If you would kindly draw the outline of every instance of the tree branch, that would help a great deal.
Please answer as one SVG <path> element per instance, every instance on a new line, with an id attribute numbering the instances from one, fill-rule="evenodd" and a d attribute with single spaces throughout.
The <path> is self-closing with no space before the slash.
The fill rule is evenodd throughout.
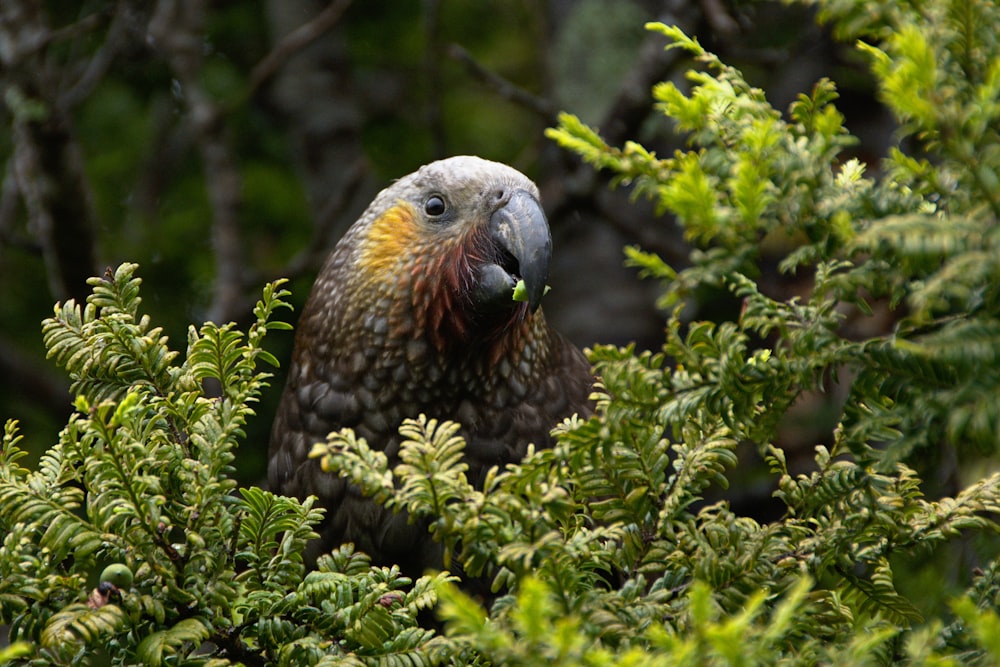
<path id="1" fill-rule="evenodd" d="M 31 3 L 13 0 L 0 7 L 0 58 L 8 78 L 4 99 L 11 118 L 13 146 L 9 176 L 13 179 L 5 182 L 5 198 L 15 186 L 27 213 L 29 231 L 38 241 L 46 267 L 46 276 L 52 296 L 59 300 L 73 297 L 82 300 L 89 292 L 85 282 L 95 271 L 95 242 L 92 230 L 93 211 L 80 148 L 71 129 L 71 120 L 58 103 L 59 83 L 66 69 L 50 60 L 44 48 L 51 40 L 53 34 L 40 8 Z"/>
<path id="2" fill-rule="evenodd" d="M 452 44 L 448 50 L 448 55 L 453 59 L 463 64 L 472 76 L 493 90 L 502 97 L 543 117 L 547 123 L 554 124 L 558 121 L 555 107 L 547 100 L 533 94 L 483 66 L 465 49 L 457 44 Z"/>
<path id="3" fill-rule="evenodd" d="M 651 33 L 646 36 L 640 48 L 633 66 L 622 80 L 612 104 L 600 123 L 602 135 L 611 145 L 620 145 L 628 139 L 639 134 L 639 128 L 653 109 L 653 101 L 650 92 L 654 85 L 668 78 L 672 70 L 685 56 L 680 49 L 665 50 L 665 39 L 661 35 Z M 659 18 L 662 22 L 679 26 L 690 34 L 700 18 L 697 6 L 681 6 Z"/>
<path id="4" fill-rule="evenodd" d="M 272 49 L 253 69 L 250 79 L 250 91 L 251 95 L 278 72 L 285 63 L 290 58 L 334 27 L 353 0 L 335 0 L 314 18 L 286 35 Z"/>
<path id="5" fill-rule="evenodd" d="M 85 100 L 99 84 L 126 42 L 129 34 L 128 25 L 133 19 L 131 6 L 126 2 L 121 2 L 116 9 L 103 44 L 89 60 L 76 81 L 59 99 L 60 105 L 65 109 L 72 109 Z M 76 30 L 68 33 L 65 38 L 75 35 L 82 31 L 84 21 L 89 29 L 100 24 L 106 17 L 101 14 L 94 14 L 83 19 L 73 26 L 80 26 L 81 30 Z M 65 29 L 53 33 L 58 36 Z"/>

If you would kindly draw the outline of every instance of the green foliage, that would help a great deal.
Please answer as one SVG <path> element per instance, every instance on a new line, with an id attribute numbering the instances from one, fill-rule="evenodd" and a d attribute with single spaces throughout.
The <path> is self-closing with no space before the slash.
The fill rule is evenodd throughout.
<path id="1" fill-rule="evenodd" d="M 629 263 L 665 284 L 661 303 L 670 313 L 663 353 L 636 357 L 631 350 L 596 349 L 591 355 L 604 385 L 599 428 L 608 435 L 627 420 L 655 421 L 675 444 L 675 465 L 702 475 L 686 481 L 688 507 L 711 481 L 725 480 L 723 451 L 706 433 L 754 444 L 778 477 L 775 496 L 786 505 L 783 521 L 765 527 L 733 514 L 725 504 L 703 506 L 688 519 L 685 532 L 668 540 L 666 559 L 691 543 L 690 574 L 714 587 L 713 603 L 736 615 L 757 590 L 788 591 L 793 573 L 809 573 L 817 582 L 812 594 L 830 639 L 847 640 L 860 624 L 910 626 L 923 620 L 915 605 L 896 591 L 893 567 L 969 530 L 995 530 L 1000 476 L 990 474 L 950 497 L 928 502 L 919 475 L 904 462 L 930 450 L 957 453 L 965 462 L 1000 449 L 997 358 L 1000 311 L 997 288 L 1000 139 L 996 132 L 996 68 L 1000 62 L 995 15 L 986 2 L 943 2 L 921 9 L 941 19 L 928 25 L 915 10 L 878 10 L 865 30 L 850 27 L 846 5 L 820 3 L 841 30 L 885 37 L 880 47 L 864 44 L 885 101 L 901 120 L 901 136 L 917 139 L 916 157 L 894 148 L 874 177 L 866 176 L 866 165 L 840 156 L 853 143 L 835 106 L 835 85 L 824 79 L 781 115 L 743 76 L 675 27 L 650 24 L 707 68 L 691 72 L 687 91 L 670 81 L 653 89 L 661 109 L 689 139 L 691 147 L 664 159 L 631 142 L 618 149 L 604 143 L 598 132 L 566 114 L 549 136 L 675 216 L 693 247 L 690 266 L 679 271 L 638 247 L 626 250 Z M 836 377 L 848 387 L 829 446 L 817 445 L 813 472 L 793 475 L 778 440 L 788 410 L 808 392 L 828 390 Z M 681 307 L 706 286 L 726 288 L 744 304 L 738 321 L 688 322 Z M 759 280 L 763 263 L 772 263 L 799 286 L 792 298 L 769 295 Z M 905 638 L 875 631 L 869 649 L 890 659 Z M 640 522 L 649 545 L 662 527 Z M 686 458 L 693 444 L 702 460 Z M 800 660 L 811 649 L 801 642 Z M 665 507 L 677 506 L 668 492 Z"/>
<path id="2" fill-rule="evenodd" d="M 1000 141 L 996 129 L 1000 44 L 987 2 L 953 0 L 911 5 L 859 5 L 829 0 L 820 9 L 841 35 L 862 39 L 882 94 L 901 122 L 901 144 L 875 166 L 844 155 L 851 145 L 831 81 L 822 80 L 781 114 L 744 77 L 676 28 L 650 25 L 706 67 L 690 73 L 688 85 L 660 83 L 652 95 L 691 145 L 663 158 L 632 141 L 614 148 L 574 116 L 564 115 L 549 136 L 675 217 L 692 246 L 689 265 L 675 268 L 641 248 L 626 249 L 627 262 L 664 285 L 665 341 L 657 352 L 602 346 L 588 352 L 598 375 L 595 416 L 558 424 L 556 446 L 489 474 L 481 490 L 466 479 L 459 425 L 420 414 L 404 421 L 398 466 L 347 429 L 314 446 L 313 456 L 381 503 L 425 522 L 444 548 L 446 571 L 411 581 L 344 545 L 307 570 L 302 553 L 323 513 L 311 505 L 254 488 L 236 489 L 230 467 L 247 418 L 267 379 L 258 362 L 275 363 L 261 345 L 286 294 L 278 282 L 267 286 L 248 332 L 211 323 L 191 332 L 183 358 L 139 310 L 139 283 L 131 264 L 92 282 L 94 293 L 84 306 L 66 302 L 42 327 L 49 353 L 72 377 L 77 412 L 34 471 L 22 467 L 16 424 L 8 422 L 0 455 L 0 616 L 16 641 L 0 660 L 85 664 L 99 647 L 117 663 L 177 664 L 986 665 L 1000 662 L 1000 560 L 997 555 L 1000 473 L 989 468 L 1000 443 L 1000 247 Z M 809 461 L 796 460 L 780 438 L 791 412 L 805 397 L 828 391 L 837 418 Z M 930 607 L 901 584 L 928 552 L 965 548 L 948 607 Z M 747 515 L 724 499 L 736 469 L 754 455 L 765 461 L 778 514 L 770 522 Z M 743 307 L 732 321 L 691 321 L 687 307 L 707 288 L 727 290 Z M 944 491 L 924 478 L 939 460 L 958 460 L 963 481 Z M 110 580 L 99 586 L 98 573 L 113 563 L 135 574 Z M 421 614 L 435 606 L 442 630 L 426 627 Z"/>
<path id="3" fill-rule="evenodd" d="M 311 505 L 254 488 L 236 489 L 231 466 L 246 420 L 269 375 L 258 366 L 277 363 L 261 346 L 268 331 L 289 328 L 272 318 L 274 311 L 287 306 L 280 281 L 267 285 L 254 311 L 255 321 L 244 334 L 231 324 L 192 327 L 183 361 L 140 309 L 140 282 L 131 263 L 92 281 L 93 293 L 85 305 L 62 303 L 42 326 L 49 353 L 71 375 L 77 411 L 34 471 L 22 467 L 16 422 L 7 422 L 0 458 L 0 618 L 18 641 L 7 653 L 12 657 L 30 655 L 33 664 L 87 664 L 95 651 L 106 651 L 116 664 L 304 664 L 332 658 L 402 660 L 416 648 L 429 646 L 430 633 L 415 626 L 416 613 L 434 602 L 433 585 L 447 577 L 425 578 L 412 585 L 395 570 L 372 568 L 365 557 L 346 549 L 321 559 L 316 570 L 307 575 L 303 554 L 322 512 Z"/>
<path id="4" fill-rule="evenodd" d="M 684 302 L 705 284 L 729 288 L 746 306 L 737 330 L 766 341 L 768 361 L 744 372 L 733 365 L 737 383 L 757 382 L 770 398 L 762 412 L 783 411 L 798 392 L 817 386 L 827 372 L 846 367 L 859 375 L 845 410 L 842 445 L 871 459 L 898 460 L 917 446 L 947 442 L 986 453 L 997 451 L 1000 420 L 996 366 L 1000 256 L 997 201 L 1000 196 L 1000 137 L 996 132 L 996 72 L 1000 49 L 978 26 L 996 23 L 986 4 L 940 3 L 973 15 L 962 24 L 943 16 L 940 24 L 905 22 L 889 36 L 884 49 L 866 45 L 887 104 L 900 115 L 904 135 L 915 135 L 928 157 L 911 157 L 894 148 L 875 179 L 857 159 L 842 160 L 841 151 L 852 143 L 833 104 L 836 94 L 832 81 L 820 80 L 811 94 L 792 103 L 786 121 L 740 74 L 673 27 L 651 25 L 706 64 L 707 71 L 690 72 L 691 90 L 685 93 L 670 81 L 653 90 L 663 109 L 695 147 L 663 159 L 630 142 L 620 149 L 605 145 L 597 133 L 568 115 L 550 135 L 598 167 L 613 170 L 617 183 L 629 183 L 675 216 L 695 246 L 690 267 L 678 272 L 646 253 L 630 251 L 629 262 L 667 283 L 663 306 Z M 807 298 L 777 301 L 760 294 L 754 280 L 765 257 L 810 284 Z M 842 334 L 846 318 L 868 316 L 876 306 L 894 313 L 895 328 L 859 341 Z M 693 340 L 665 350 L 684 365 Z M 889 457 L 868 451 L 878 428 Z M 955 40 L 977 45 L 973 55 L 957 51 Z M 682 322 L 679 311 L 671 319 L 673 331 Z"/>

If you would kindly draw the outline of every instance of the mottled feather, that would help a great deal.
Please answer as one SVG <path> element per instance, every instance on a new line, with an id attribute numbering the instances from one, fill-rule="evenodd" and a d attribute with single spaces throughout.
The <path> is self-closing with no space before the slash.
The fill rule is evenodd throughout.
<path id="1" fill-rule="evenodd" d="M 541 310 L 503 295 L 529 266 L 548 262 L 548 232 L 538 204 L 538 190 L 530 180 L 511 167 L 473 157 L 458 157 L 431 163 L 382 191 L 336 246 L 318 276 L 299 321 L 287 383 L 273 426 L 268 465 L 269 484 L 276 492 L 302 497 L 314 493 L 329 514 L 321 529 L 323 549 L 350 541 L 382 564 L 398 563 L 412 575 L 440 564 L 440 551 L 421 526 L 376 506 L 345 481 L 324 471 L 306 456 L 314 443 L 325 440 L 328 433 L 348 426 L 395 462 L 400 441 L 397 429 L 404 418 L 420 415 L 461 422 L 470 480 L 480 486 L 489 468 L 522 459 L 530 442 L 541 447 L 551 446 L 550 429 L 566 416 L 590 414 L 591 369 L 580 351 L 547 325 Z M 442 200 L 446 212 L 437 214 L 432 197 Z M 516 229 L 522 218 L 530 230 Z M 545 266 L 535 266 L 544 281 Z"/>

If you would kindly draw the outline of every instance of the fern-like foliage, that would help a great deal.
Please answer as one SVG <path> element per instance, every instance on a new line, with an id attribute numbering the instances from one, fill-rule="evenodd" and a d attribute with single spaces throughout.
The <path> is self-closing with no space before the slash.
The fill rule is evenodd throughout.
<path id="1" fill-rule="evenodd" d="M 125 264 L 91 283 L 95 291 L 85 305 L 62 303 L 42 326 L 50 356 L 72 376 L 77 411 L 34 471 L 21 466 L 16 423 L 8 422 L 0 455 L 0 622 L 7 623 L 20 655 L 31 654 L 32 664 L 87 664 L 96 653 L 108 653 L 116 664 L 308 664 L 330 659 L 404 665 L 429 659 L 432 632 L 416 628 L 416 614 L 434 603 L 433 578 L 412 584 L 395 570 L 372 569 L 365 558 L 346 552 L 322 560 L 320 570 L 307 575 L 303 555 L 322 512 L 311 505 L 253 488 L 237 490 L 231 465 L 246 421 L 269 376 L 259 365 L 277 361 L 261 346 L 268 331 L 289 328 L 272 317 L 276 309 L 288 307 L 280 281 L 267 285 L 253 312 L 256 320 L 245 334 L 232 324 L 192 327 L 183 359 L 140 311 L 140 284 L 135 265 Z M 120 587 L 97 581 L 101 568 L 111 562 L 125 566 L 135 577 Z M 218 395 L 206 393 L 207 380 L 220 389 Z"/>
<path id="2" fill-rule="evenodd" d="M 852 142 L 834 105 L 835 87 L 824 79 L 781 115 L 741 75 L 673 26 L 649 25 L 706 66 L 690 74 L 688 92 L 669 81 L 652 91 L 662 110 L 688 138 L 693 148 L 662 159 L 634 143 L 615 148 L 567 114 L 549 136 L 673 214 L 694 246 L 689 269 L 677 270 L 638 248 L 627 249 L 627 262 L 665 284 L 661 305 L 671 310 L 662 354 L 636 357 L 631 350 L 596 349 L 591 355 L 608 392 L 602 407 L 611 425 L 650 414 L 677 444 L 676 466 L 705 472 L 712 468 L 683 452 L 712 433 L 756 445 L 779 477 L 777 495 L 788 510 L 779 526 L 760 526 L 718 504 L 701 508 L 671 539 L 667 558 L 689 550 L 688 573 L 716 589 L 715 601 L 733 612 L 752 598 L 752 589 L 785 590 L 791 570 L 813 575 L 833 637 L 860 617 L 908 625 L 922 620 L 916 606 L 897 591 L 892 565 L 905 553 L 916 555 L 967 530 L 996 529 L 996 477 L 990 475 L 951 498 L 925 501 L 919 477 L 904 461 L 941 447 L 967 459 L 998 452 L 998 342 L 997 258 L 1000 143 L 994 123 L 1000 57 L 995 14 L 985 2 L 938 2 L 926 10 L 941 20 L 929 26 L 907 5 L 866 12 L 871 25 L 847 24 L 857 18 L 845 3 L 821 2 L 822 14 L 843 29 L 884 41 L 879 47 L 863 45 L 890 106 L 937 164 L 893 150 L 879 178 L 866 177 L 864 164 L 838 156 Z M 778 441 L 782 419 L 805 392 L 825 390 L 833 377 L 850 383 L 830 447 L 818 446 L 813 473 L 792 475 Z M 728 288 L 744 304 L 739 319 L 730 323 L 686 322 L 680 307 L 707 286 Z M 792 298 L 771 298 L 755 281 L 762 252 L 785 248 L 777 263 L 783 272 L 807 277 L 808 290 Z M 876 311 L 892 315 L 891 329 L 856 326 Z M 937 103 L 942 82 L 958 75 L 955 96 Z M 593 429 L 605 436 L 615 427 L 604 423 Z M 976 53 L 962 52 L 958 44 L 975 45 Z M 697 494 L 711 477 L 692 485 Z"/>
<path id="3" fill-rule="evenodd" d="M 885 48 L 867 47 L 887 98 L 907 124 L 944 162 L 940 169 L 895 150 L 887 159 L 886 175 L 878 179 L 864 177 L 864 166 L 853 160 L 837 165 L 839 150 L 851 142 L 832 103 L 836 96 L 832 83 L 824 80 L 790 107 L 787 122 L 740 75 L 675 28 L 651 25 L 707 65 L 708 71 L 691 73 L 692 90 L 686 94 L 669 82 L 653 91 L 665 112 L 698 148 L 662 160 L 631 143 L 620 149 L 605 145 L 597 133 L 567 115 L 551 136 L 599 167 L 616 171 L 618 181 L 631 183 L 677 217 L 690 240 L 699 246 L 688 269 L 676 272 L 645 252 L 630 251 L 630 262 L 667 283 L 664 306 L 680 302 L 705 285 L 727 286 L 747 304 L 734 335 L 757 334 L 774 343 L 766 362 L 741 371 L 737 366 L 743 345 L 735 339 L 724 355 L 709 347 L 708 362 L 731 361 L 729 369 L 687 369 L 690 356 L 705 344 L 702 323 L 693 326 L 687 340 L 666 347 L 695 382 L 684 394 L 703 393 L 708 409 L 718 410 L 720 397 L 744 394 L 755 381 L 781 413 L 788 386 L 809 389 L 834 369 L 846 366 L 859 375 L 845 426 L 861 435 L 872 432 L 875 423 L 893 422 L 900 434 L 884 443 L 896 461 L 918 446 L 949 442 L 986 453 L 997 452 L 1000 412 L 997 396 L 998 246 L 997 206 L 1000 137 L 982 116 L 994 117 L 993 105 L 983 109 L 981 100 L 998 98 L 996 61 L 958 53 L 952 43 L 963 39 L 998 54 L 995 36 L 988 40 L 976 26 L 996 21 L 984 3 L 938 3 L 963 6 L 969 20 L 959 26 L 953 16 L 923 31 L 911 23 L 888 38 Z M 804 240 L 779 261 L 784 272 L 811 270 L 813 287 L 807 298 L 779 303 L 760 295 L 753 280 L 761 250 L 775 234 Z M 907 76 L 926 76 L 939 83 L 952 69 L 928 56 L 929 52 L 969 69 L 959 97 L 929 112 L 927 98 Z M 869 314 L 876 299 L 898 313 L 895 330 L 859 341 L 843 333 L 844 317 Z M 869 419 L 852 402 L 883 395 L 891 416 L 876 408 Z M 967 129 L 946 115 L 975 120 Z M 769 386 L 764 377 L 786 381 L 786 388 Z M 985 148 L 973 157 L 962 151 L 974 145 Z M 850 442 L 856 454 L 871 443 Z M 964 26 L 976 34 L 955 32 Z"/>

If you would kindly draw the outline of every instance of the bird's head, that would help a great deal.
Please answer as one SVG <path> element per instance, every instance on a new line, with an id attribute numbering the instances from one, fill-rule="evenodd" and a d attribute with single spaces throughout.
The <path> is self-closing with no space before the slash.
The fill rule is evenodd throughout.
<path id="1" fill-rule="evenodd" d="M 372 299 L 386 306 L 389 327 L 398 328 L 397 335 L 425 336 L 442 350 L 452 343 L 511 329 L 511 325 L 533 317 L 545 290 L 552 240 L 536 186 L 520 172 L 506 165 L 469 156 L 459 156 L 430 163 L 382 191 L 345 239 L 353 248 L 351 270 Z M 523 280 L 522 300 L 514 300 L 515 288 Z"/>

